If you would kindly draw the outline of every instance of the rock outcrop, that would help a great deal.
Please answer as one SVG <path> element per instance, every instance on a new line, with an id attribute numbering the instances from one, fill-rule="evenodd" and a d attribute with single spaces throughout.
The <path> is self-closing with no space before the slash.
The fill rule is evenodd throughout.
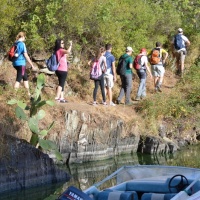
<path id="1" fill-rule="evenodd" d="M 157 136 L 151 136 L 147 134 L 147 136 L 142 135 L 139 131 L 138 125 L 123 120 L 122 118 L 112 115 L 108 113 L 100 112 L 90 112 L 66 108 L 62 110 L 65 114 L 63 130 L 56 136 L 55 132 L 53 136 L 56 141 L 63 156 L 65 163 L 80 163 L 89 161 L 93 161 L 107 159 L 112 157 L 116 155 L 127 153 L 134 153 L 138 152 L 150 154 L 169 154 L 173 153 L 182 147 L 189 144 L 183 138 L 179 137 L 176 139 L 168 138 L 166 133 L 168 128 L 163 129 L 163 133 Z M 189 137 L 193 137 L 191 132 Z M 183 144 L 185 145 L 178 145 Z"/>
<path id="2" fill-rule="evenodd" d="M 43 153 L 39 150 L 32 146 L 24 140 L 21 140 L 9 135 L 1 135 L 0 170 L 0 193 L 6 191 L 24 189 L 38 186 L 50 183 L 55 183 L 63 181 L 68 181 L 69 179 L 68 174 L 61 170 L 55 165 L 53 161 L 48 155 Z"/>

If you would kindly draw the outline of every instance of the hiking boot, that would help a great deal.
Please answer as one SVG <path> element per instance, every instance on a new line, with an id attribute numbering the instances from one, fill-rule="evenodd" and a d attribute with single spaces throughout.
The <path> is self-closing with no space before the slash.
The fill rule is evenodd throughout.
<path id="1" fill-rule="evenodd" d="M 56 97 L 55 100 L 55 101 L 60 102 L 60 98 Z"/>
<path id="2" fill-rule="evenodd" d="M 67 100 L 64 99 L 60 99 L 59 102 L 62 103 L 67 103 Z"/>
<path id="3" fill-rule="evenodd" d="M 119 105 L 120 103 L 121 105 L 121 101 L 119 100 L 117 100 L 116 103 L 117 104 Z"/>
<path id="4" fill-rule="evenodd" d="M 133 105 L 133 102 L 129 102 L 125 103 L 126 106 L 130 106 Z"/>
<path id="5" fill-rule="evenodd" d="M 117 105 L 112 102 L 110 102 L 110 106 L 115 106 Z"/>
<path id="6" fill-rule="evenodd" d="M 102 102 L 103 105 L 106 106 L 107 106 L 107 103 L 106 102 Z"/>
<path id="7" fill-rule="evenodd" d="M 157 86 L 157 90 L 160 92 L 162 92 L 161 87 L 162 86 Z"/>
<path id="8" fill-rule="evenodd" d="M 178 68 L 175 73 L 175 75 L 180 75 L 180 70 Z"/>
<path id="9" fill-rule="evenodd" d="M 92 105 L 95 106 L 97 105 L 97 102 L 95 100 Z"/>
<path id="10" fill-rule="evenodd" d="M 135 99 L 136 101 L 140 101 L 141 100 L 140 97 L 137 96 Z"/>

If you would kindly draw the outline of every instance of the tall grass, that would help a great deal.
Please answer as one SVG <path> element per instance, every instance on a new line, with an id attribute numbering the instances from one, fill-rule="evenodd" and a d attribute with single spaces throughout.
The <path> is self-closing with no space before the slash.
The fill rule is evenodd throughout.
<path id="1" fill-rule="evenodd" d="M 144 120 L 151 132 L 155 132 L 156 130 L 155 124 L 159 125 L 160 121 L 168 121 L 169 120 L 175 124 L 175 122 L 185 121 L 186 125 L 190 124 L 192 128 L 192 126 L 200 126 L 200 117 L 198 113 L 200 113 L 200 63 L 195 64 L 197 65 L 192 66 L 185 76 L 179 81 L 175 88 L 172 88 L 171 93 L 167 95 L 164 93 L 158 93 L 147 99 L 141 102 L 136 108 L 139 113 L 143 115 Z"/>

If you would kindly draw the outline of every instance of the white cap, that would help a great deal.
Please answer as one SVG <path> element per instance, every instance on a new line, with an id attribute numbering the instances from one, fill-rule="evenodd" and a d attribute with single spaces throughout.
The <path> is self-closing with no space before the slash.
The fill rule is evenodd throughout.
<path id="1" fill-rule="evenodd" d="M 133 51 L 132 47 L 127 47 L 126 50 L 126 52 L 130 51 L 134 52 Z"/>
<path id="2" fill-rule="evenodd" d="M 179 33 L 183 32 L 183 30 L 184 29 L 180 28 L 178 30 Z"/>

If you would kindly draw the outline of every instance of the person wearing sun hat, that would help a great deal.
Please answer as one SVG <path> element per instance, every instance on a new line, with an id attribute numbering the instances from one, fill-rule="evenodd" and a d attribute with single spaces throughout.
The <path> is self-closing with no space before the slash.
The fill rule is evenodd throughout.
<path id="1" fill-rule="evenodd" d="M 149 74 L 152 79 L 152 75 L 150 69 L 148 65 L 147 50 L 144 48 L 143 47 L 140 51 L 140 54 L 138 55 L 140 60 L 140 68 L 136 70 L 138 76 L 140 80 L 139 86 L 138 88 L 137 95 L 135 100 L 137 101 L 141 100 L 141 99 L 146 97 L 146 86 L 147 72 L 147 70 Z M 137 59 L 137 58 L 138 57 L 134 58 Z"/>
<path id="2" fill-rule="evenodd" d="M 128 46 L 126 49 L 126 53 L 121 56 L 120 59 L 124 59 L 126 63 L 126 71 L 125 75 L 120 75 L 121 83 L 121 87 L 119 95 L 117 99 L 117 104 L 120 104 L 122 99 L 124 96 L 125 94 L 125 105 L 131 105 L 134 103 L 132 102 L 131 101 L 131 97 L 132 83 L 132 78 L 133 74 L 132 70 L 133 66 L 133 57 L 132 59 L 131 55 L 133 51 L 132 47 Z"/>
<path id="3" fill-rule="evenodd" d="M 178 33 L 173 37 L 172 42 L 172 46 L 174 54 L 174 56 L 176 59 L 176 65 L 177 71 L 177 75 L 181 75 L 182 77 L 184 70 L 184 65 L 185 59 L 187 52 L 187 51 L 186 47 L 190 45 L 190 42 L 188 38 L 184 35 L 183 34 L 183 30 L 182 28 L 178 28 Z"/>

